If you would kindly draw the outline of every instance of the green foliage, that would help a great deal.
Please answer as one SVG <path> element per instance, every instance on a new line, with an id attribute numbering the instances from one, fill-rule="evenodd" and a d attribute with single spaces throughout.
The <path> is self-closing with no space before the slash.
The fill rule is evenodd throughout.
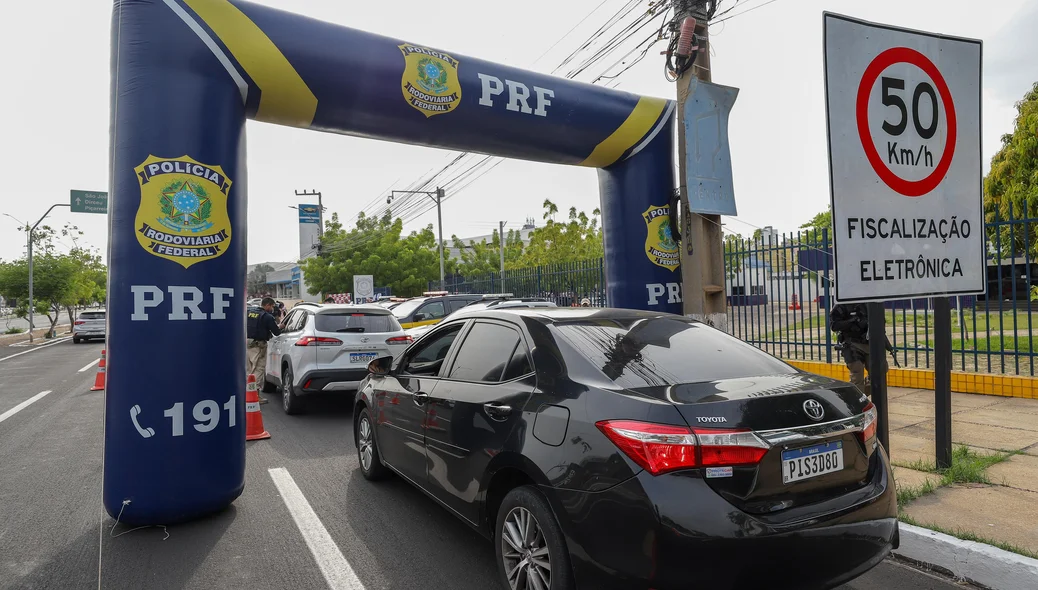
<path id="1" fill-rule="evenodd" d="M 6 335 L 10 335 L 19 334 L 25 332 L 25 329 L 16 327 L 8 327 L 4 333 Z"/>
<path id="2" fill-rule="evenodd" d="M 530 236 L 530 242 L 519 257 L 510 263 L 506 260 L 506 269 L 535 267 L 551 264 L 574 262 L 599 258 L 604 255 L 602 232 L 599 221 L 600 209 L 595 209 L 590 216 L 571 207 L 566 222 L 557 222 L 554 217 L 558 214 L 558 208 L 550 199 L 543 202 L 545 225 L 534 230 Z"/>
<path id="3" fill-rule="evenodd" d="M 1038 217 L 1038 83 L 1035 83 L 1016 106 L 1018 113 L 1013 132 L 1002 137 L 1002 146 L 992 159 L 990 171 L 984 182 L 984 209 L 986 222 L 1009 219 L 1011 214 L 1016 219 Z M 1023 256 L 1026 248 L 1030 249 L 1030 256 L 1038 255 L 1038 223 L 1025 226 L 1014 226 L 988 227 L 987 236 L 993 248 L 1001 251 L 1003 257 Z"/>
<path id="4" fill-rule="evenodd" d="M 248 294 L 253 297 L 260 296 L 266 293 L 267 289 L 267 274 L 275 270 L 272 266 L 265 264 L 259 264 L 246 276 L 247 288 Z"/>
<path id="5" fill-rule="evenodd" d="M 439 278 L 439 258 L 436 239 L 431 225 L 402 237 L 402 221 L 387 214 L 380 218 L 369 217 L 361 213 L 354 228 L 348 231 L 343 228 L 337 214 L 333 214 L 322 238 L 322 252 L 320 256 L 307 259 L 301 263 L 311 294 L 352 292 L 354 275 L 373 275 L 376 286 L 389 286 L 397 296 L 415 296 L 426 290 L 429 282 Z M 445 262 L 445 274 L 452 274 L 457 265 L 448 258 Z"/>
<path id="6" fill-rule="evenodd" d="M 107 271 L 98 254 L 75 246 L 66 254 L 58 254 L 54 244 L 59 236 L 71 238 L 75 244 L 76 236 L 83 234 L 75 226 L 67 225 L 59 231 L 47 226 L 41 226 L 34 232 L 33 283 L 34 313 L 47 316 L 50 321 L 52 332 L 62 310 L 66 309 L 72 317 L 72 307 L 106 301 Z M 9 262 L 0 262 L 0 295 L 8 299 L 16 299 L 20 306 L 15 310 L 16 316 L 24 318 L 28 316 L 28 284 L 29 274 L 27 257 Z"/>
<path id="7" fill-rule="evenodd" d="M 452 236 L 453 247 L 459 250 L 461 261 L 457 263 L 457 272 L 465 277 L 471 277 L 500 272 L 501 267 L 500 236 L 498 231 L 494 231 L 490 243 L 485 240 L 464 242 L 456 236 Z M 523 255 L 523 244 L 520 230 L 509 230 L 505 237 L 505 269 L 513 268 Z"/>
<path id="8" fill-rule="evenodd" d="M 824 229 L 828 230 L 831 237 L 832 233 L 832 212 L 830 208 L 825 211 L 818 213 L 809 220 L 800 226 L 800 229 L 806 229 L 811 233 L 816 232 L 820 233 Z"/>

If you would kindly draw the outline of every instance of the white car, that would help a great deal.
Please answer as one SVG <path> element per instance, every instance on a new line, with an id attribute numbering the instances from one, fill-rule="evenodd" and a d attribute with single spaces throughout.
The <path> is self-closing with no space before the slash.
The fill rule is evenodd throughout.
<path id="1" fill-rule="evenodd" d="M 403 352 L 412 341 L 412 337 L 406 334 L 390 310 L 378 305 L 330 304 L 307 304 L 294 307 L 286 317 L 282 334 L 268 341 L 264 391 L 271 392 L 275 386 L 281 388 L 283 407 L 287 414 L 297 414 L 303 410 L 302 397 L 322 392 L 343 393 L 352 396 L 368 373 L 368 364 L 377 358 L 388 355 L 394 357 Z"/>
<path id="2" fill-rule="evenodd" d="M 73 326 L 73 342 L 76 344 L 94 338 L 105 339 L 106 335 L 106 312 L 103 310 L 99 311 L 84 311 L 80 313 Z"/>
<path id="3" fill-rule="evenodd" d="M 445 317 L 443 321 L 479 311 L 490 309 L 527 308 L 558 307 L 554 302 L 536 298 L 516 298 L 514 299 L 494 299 L 483 301 L 477 301 L 459 309 Z M 423 325 L 406 330 L 406 333 L 416 340 L 437 325 Z"/>

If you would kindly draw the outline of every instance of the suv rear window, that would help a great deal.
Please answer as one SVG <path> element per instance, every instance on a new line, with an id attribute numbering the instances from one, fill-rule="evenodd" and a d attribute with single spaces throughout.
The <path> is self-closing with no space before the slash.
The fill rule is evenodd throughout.
<path id="1" fill-rule="evenodd" d="M 98 311 L 96 312 L 83 312 L 79 314 L 79 319 L 85 320 L 100 319 L 105 319 L 105 311 Z"/>
<path id="2" fill-rule="evenodd" d="M 633 318 L 559 323 L 555 326 L 571 345 L 617 385 L 629 389 L 643 387 L 694 383 L 755 376 L 798 373 L 796 369 L 754 347 L 709 326 L 676 318 Z"/>
<path id="3" fill-rule="evenodd" d="M 397 320 L 390 314 L 377 314 L 366 312 L 356 312 L 343 311 L 339 312 L 327 312 L 316 314 L 315 331 L 322 332 L 355 333 L 383 333 L 394 332 L 402 330 Z"/>

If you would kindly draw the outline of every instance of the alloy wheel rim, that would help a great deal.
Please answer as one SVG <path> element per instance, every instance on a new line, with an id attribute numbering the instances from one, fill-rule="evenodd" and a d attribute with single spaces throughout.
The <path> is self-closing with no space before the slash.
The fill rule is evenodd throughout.
<path id="1" fill-rule="evenodd" d="M 501 534 L 502 555 L 506 574 L 511 590 L 549 590 L 551 586 L 551 567 L 549 550 L 542 530 L 533 514 L 525 507 L 515 507 L 506 516 Z"/>
<path id="2" fill-rule="evenodd" d="M 290 369 L 286 369 L 285 374 L 285 383 L 282 396 L 283 408 L 286 412 L 290 409 L 291 402 L 290 401 L 292 390 L 292 380 L 293 376 Z"/>
<path id="3" fill-rule="evenodd" d="M 371 427 L 367 416 L 361 418 L 359 426 L 359 451 L 361 464 L 364 471 L 369 471 L 372 465 L 373 453 L 373 447 Z"/>

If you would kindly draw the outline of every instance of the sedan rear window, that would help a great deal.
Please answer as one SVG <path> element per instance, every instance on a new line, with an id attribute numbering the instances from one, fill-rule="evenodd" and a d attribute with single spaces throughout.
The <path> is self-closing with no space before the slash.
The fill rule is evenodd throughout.
<path id="1" fill-rule="evenodd" d="M 83 312 L 79 314 L 79 319 L 84 320 L 101 319 L 105 319 L 105 312 L 101 311 L 96 312 Z"/>
<path id="2" fill-rule="evenodd" d="M 402 330 L 396 319 L 391 314 L 376 314 L 361 312 L 344 312 L 324 313 L 316 314 L 315 330 L 319 332 L 354 333 L 383 333 L 394 332 Z"/>
<path id="3" fill-rule="evenodd" d="M 677 318 L 635 318 L 556 323 L 558 330 L 571 345 L 617 385 L 628 389 L 633 388 L 703 382 L 745 377 L 797 373 L 796 369 L 756 348 L 720 331 L 702 324 Z"/>

